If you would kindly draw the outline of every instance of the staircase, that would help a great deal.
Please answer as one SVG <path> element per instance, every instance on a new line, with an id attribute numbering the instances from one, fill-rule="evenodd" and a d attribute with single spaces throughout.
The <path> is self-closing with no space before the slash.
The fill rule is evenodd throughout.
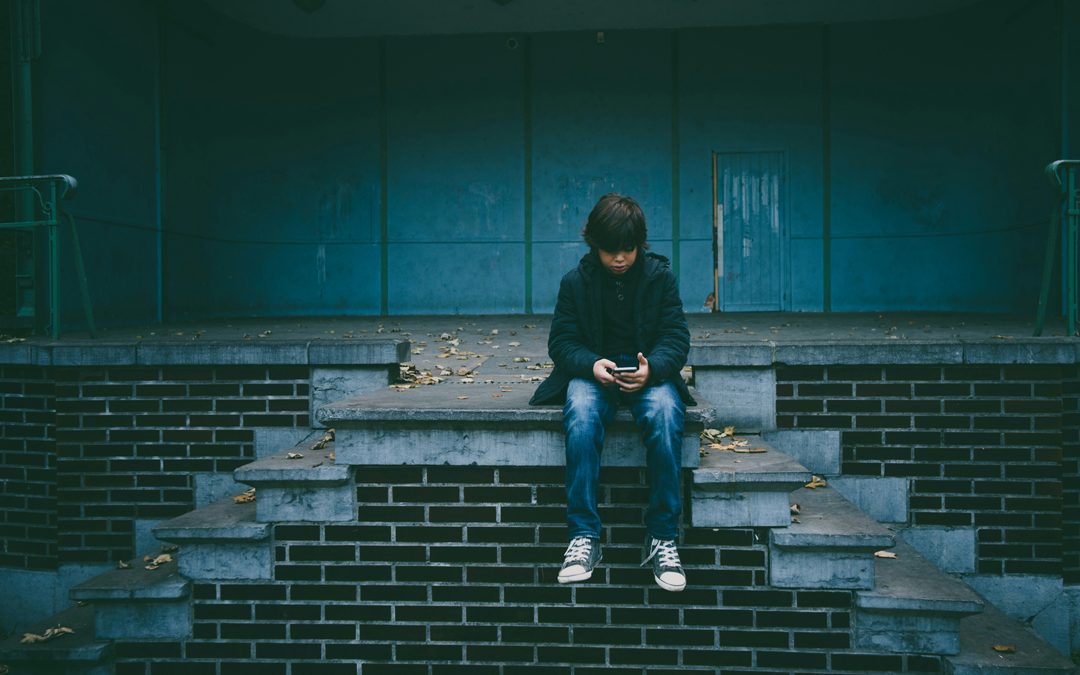
<path id="1" fill-rule="evenodd" d="M 1076 673 L 1074 665 L 1021 625 L 1007 618 L 826 485 L 807 488 L 823 463 L 840 465 L 813 439 L 794 433 L 745 436 L 745 447 L 702 451 L 699 435 L 717 416 L 707 403 L 688 409 L 683 450 L 686 528 L 680 549 L 689 580 L 687 591 L 676 595 L 657 589 L 640 562 L 645 491 L 640 444 L 627 411 L 619 411 L 605 446 L 600 513 L 605 520 L 604 561 L 591 581 L 565 587 L 554 582 L 565 543 L 561 409 L 526 405 L 534 385 L 496 381 L 379 391 L 321 406 L 317 421 L 337 431 L 329 444 L 320 429 L 298 445 L 235 470 L 236 481 L 256 488 L 254 502 L 239 503 L 231 497 L 157 525 L 154 536 L 179 548 L 171 560 L 150 571 L 142 560 L 87 581 L 71 592 L 82 605 L 46 622 L 76 628 L 76 634 L 26 646 L 13 636 L 0 645 L 0 661 L 17 673 L 224 673 L 514 672 L 541 665 L 554 672 L 944 672 L 965 674 Z M 994 652 L 993 645 L 1010 645 L 1014 652 Z"/>

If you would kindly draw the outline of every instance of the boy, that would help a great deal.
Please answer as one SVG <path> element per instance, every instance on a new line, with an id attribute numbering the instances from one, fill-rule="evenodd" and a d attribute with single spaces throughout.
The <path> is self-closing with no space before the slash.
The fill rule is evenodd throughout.
<path id="1" fill-rule="evenodd" d="M 644 565 L 652 561 L 655 582 L 665 590 L 682 592 L 687 581 L 675 545 L 681 511 L 680 478 L 684 406 L 695 405 L 680 374 L 689 352 L 689 333 L 676 282 L 665 257 L 647 252 L 647 230 L 642 209 L 632 198 L 613 193 L 602 196 L 590 214 L 582 234 L 591 251 L 562 279 L 548 342 L 554 369 L 529 402 L 534 405 L 565 402 L 567 518 L 570 541 L 558 579 L 561 584 L 588 580 L 601 559 L 600 522 L 597 505 L 600 458 L 606 429 L 620 404 L 628 405 L 645 444 L 650 498 L 646 512 L 647 535 Z"/>

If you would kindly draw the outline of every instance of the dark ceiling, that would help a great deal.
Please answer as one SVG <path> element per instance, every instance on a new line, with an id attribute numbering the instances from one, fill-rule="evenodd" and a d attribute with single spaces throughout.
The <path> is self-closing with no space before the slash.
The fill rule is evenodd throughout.
<path id="1" fill-rule="evenodd" d="M 309 37 L 478 33 L 510 33 L 582 30 L 603 30 L 780 24 L 831 23 L 904 18 L 941 13 L 976 3 L 980 0 L 206 0 L 210 6 L 243 23 L 267 33 Z"/>

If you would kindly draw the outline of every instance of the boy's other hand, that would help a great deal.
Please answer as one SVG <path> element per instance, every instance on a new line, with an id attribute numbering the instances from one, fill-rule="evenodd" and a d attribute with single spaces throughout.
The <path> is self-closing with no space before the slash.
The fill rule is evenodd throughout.
<path id="1" fill-rule="evenodd" d="M 648 361 L 640 351 L 637 355 L 638 367 L 637 371 L 626 373 L 619 373 L 615 376 L 615 380 L 618 384 L 621 391 L 626 392 L 635 392 L 644 388 L 647 384 L 650 374 Z"/>
<path id="2" fill-rule="evenodd" d="M 614 384 L 617 380 L 608 370 L 613 369 L 618 365 L 609 359 L 599 359 L 594 363 L 592 371 L 595 380 L 603 385 Z"/>

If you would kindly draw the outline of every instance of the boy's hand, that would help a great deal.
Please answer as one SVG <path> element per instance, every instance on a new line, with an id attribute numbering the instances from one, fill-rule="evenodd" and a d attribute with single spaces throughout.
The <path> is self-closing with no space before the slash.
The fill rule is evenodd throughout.
<path id="1" fill-rule="evenodd" d="M 608 370 L 615 368 L 616 364 L 612 361 L 608 359 L 599 359 L 594 363 L 592 371 L 595 380 L 604 385 L 614 384 L 617 380 Z"/>
<path id="2" fill-rule="evenodd" d="M 618 384 L 621 391 L 626 392 L 635 392 L 644 388 L 647 384 L 650 374 L 648 361 L 640 351 L 637 355 L 638 365 L 637 371 L 626 373 L 620 373 L 615 376 L 615 380 Z"/>

